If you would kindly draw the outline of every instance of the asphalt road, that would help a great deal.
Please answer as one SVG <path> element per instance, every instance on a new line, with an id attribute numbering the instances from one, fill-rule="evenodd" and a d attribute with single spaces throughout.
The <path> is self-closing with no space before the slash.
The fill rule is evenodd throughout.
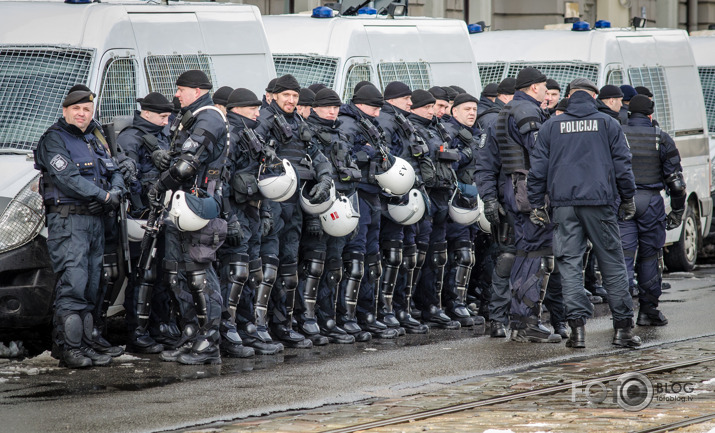
<path id="1" fill-rule="evenodd" d="M 578 352 L 561 344 L 524 344 L 475 336 L 474 331 L 435 331 L 426 336 L 407 336 L 394 341 L 376 341 L 348 346 L 333 345 L 307 350 L 288 349 L 284 354 L 243 360 L 227 359 L 220 366 L 183 366 L 159 361 L 155 356 L 136 357 L 125 355 L 109 367 L 77 371 L 56 368 L 58 363 L 46 354 L 22 361 L 7 361 L 0 363 L 0 430 L 10 432 L 62 431 L 83 432 L 163 431 L 291 409 L 305 409 L 330 404 L 352 402 L 377 397 L 394 397 L 428 390 L 484 375 L 527 369 L 534 366 L 572 359 L 617 352 L 611 344 L 612 324 L 605 305 L 598 305 L 600 315 L 587 323 L 587 348 Z M 637 329 L 645 347 L 697 337 L 715 334 L 712 310 L 715 306 L 715 266 L 705 264 L 692 274 L 678 274 L 667 276 L 672 288 L 664 293 L 661 306 L 671 323 L 666 327 Z"/>

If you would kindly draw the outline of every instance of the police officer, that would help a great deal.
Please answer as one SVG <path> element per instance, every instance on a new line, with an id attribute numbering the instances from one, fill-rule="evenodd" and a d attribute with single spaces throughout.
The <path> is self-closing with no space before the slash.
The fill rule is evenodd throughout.
<path id="1" fill-rule="evenodd" d="M 321 203 L 329 200 L 332 183 L 332 167 L 328 160 L 312 142 L 312 135 L 304 120 L 295 113 L 300 87 L 297 81 L 291 74 L 278 77 L 273 88 L 273 100 L 268 107 L 261 110 L 257 132 L 267 142 L 274 141 L 278 158 L 287 159 L 296 171 L 301 187 L 311 182 L 308 194 L 310 203 Z M 273 251 L 262 253 L 277 256 L 280 263 L 274 289 L 271 294 L 273 304 L 271 322 L 272 335 L 289 347 L 304 348 L 312 347 L 312 341 L 292 329 L 293 310 L 295 301 L 295 292 L 298 285 L 298 255 L 303 223 L 303 212 L 299 204 L 300 190 L 281 203 L 272 203 L 272 216 L 282 221 L 282 226 L 277 224 L 277 239 L 265 246 Z M 311 263 L 310 270 L 321 277 L 324 266 L 325 251 L 315 251 L 315 256 L 310 258 Z M 327 339 L 321 339 L 321 344 L 327 343 Z"/>
<path id="2" fill-rule="evenodd" d="M 546 77 L 537 69 L 528 67 L 521 70 L 516 78 L 514 99 L 500 112 L 494 129 L 501 161 L 501 169 L 508 178 L 504 186 L 504 206 L 514 222 L 516 255 L 511 271 L 510 280 L 512 289 L 511 310 L 511 340 L 522 342 L 559 342 L 561 337 L 552 333 L 542 325 L 540 320 L 541 306 L 553 268 L 553 258 L 551 250 L 552 226 L 538 226 L 529 220 L 530 207 L 526 194 L 526 177 L 530 162 L 530 156 L 540 127 L 545 118 L 545 112 L 539 108 L 546 91 Z M 485 213 L 488 205 L 493 214 L 494 203 L 490 201 L 489 205 L 485 201 Z"/>
<path id="3" fill-rule="evenodd" d="M 541 105 L 542 109 L 546 111 L 548 116 L 550 116 L 554 113 L 556 105 L 558 104 L 560 97 L 561 88 L 557 81 L 553 79 L 547 79 L 546 84 L 547 90 Z"/>
<path id="4" fill-rule="evenodd" d="M 104 246 L 104 229 L 101 214 L 114 211 L 119 205 L 124 189 L 123 179 L 112 159 L 99 126 L 93 119 L 95 95 L 85 85 L 76 85 L 70 89 L 63 102 L 62 117 L 46 131 L 39 141 L 35 153 L 36 168 L 42 172 L 41 192 L 46 210 L 46 222 L 48 230 L 47 244 L 53 268 L 58 277 L 55 293 L 53 324 L 53 356 L 60 360 L 60 364 L 70 368 L 77 368 L 108 364 L 112 361 L 109 355 L 97 353 L 92 347 L 93 312 L 100 301 L 98 296 Z"/>
<path id="5" fill-rule="evenodd" d="M 324 240 L 326 252 L 325 259 L 325 270 L 317 282 L 315 277 L 306 272 L 306 276 L 303 281 L 303 302 L 304 306 L 303 323 L 312 319 L 317 321 L 321 335 L 328 337 L 331 343 L 344 344 L 353 344 L 356 338 L 337 325 L 336 318 L 336 305 L 338 288 L 343 277 L 343 251 L 349 236 L 328 236 L 321 228 L 317 235 L 308 233 L 303 238 L 309 240 L 301 246 L 309 249 L 313 243 Z M 337 119 L 342 102 L 336 92 L 323 86 L 316 94 L 312 106 L 312 111 L 307 121 L 314 133 L 313 139 L 333 166 L 335 174 L 333 178 L 338 197 L 350 197 L 356 194 L 356 184 L 361 178 L 361 174 L 350 153 L 348 138 L 340 129 L 341 121 Z M 303 257 L 309 257 L 309 251 L 303 251 Z M 334 223 L 331 218 L 326 224 Z M 335 224 L 343 224 L 341 220 Z"/>
<path id="6" fill-rule="evenodd" d="M 359 309 L 364 318 L 369 314 L 374 314 L 374 275 L 372 283 L 363 277 L 365 272 L 365 256 L 378 256 L 380 250 L 379 239 L 382 209 L 382 204 L 380 198 L 381 190 L 375 177 L 387 156 L 384 134 L 376 119 L 384 102 L 383 95 L 372 83 L 358 84 L 351 102 L 342 106 L 338 119 L 342 122 L 341 131 L 347 136 L 358 166 L 361 171 L 361 179 L 357 186 L 360 217 L 358 227 L 345 246 L 343 254 L 344 273 L 338 298 L 338 324 L 359 342 L 371 340 L 371 333 L 361 328 L 357 321 L 356 314 Z M 393 338 L 398 334 L 395 329 L 384 329 L 382 335 Z"/>
<path id="7" fill-rule="evenodd" d="M 451 112 L 452 116 L 446 124 L 446 128 L 452 139 L 449 147 L 456 153 L 457 159 L 451 162 L 454 171 L 459 191 L 451 197 L 453 201 L 463 201 L 470 208 L 475 208 L 477 204 L 477 190 L 475 182 L 476 170 L 476 153 L 479 146 L 483 146 L 486 137 L 477 126 L 477 99 L 468 93 L 462 93 L 455 98 Z M 449 245 L 448 278 L 447 290 L 443 291 L 442 299 L 449 316 L 464 326 L 484 325 L 484 319 L 466 308 L 466 299 L 471 271 L 476 262 L 474 241 L 477 235 L 477 229 L 472 225 L 467 226 L 452 220 L 447 222 L 445 238 Z M 443 160 L 451 158 L 444 150 L 440 150 L 437 158 Z"/>
<path id="8" fill-rule="evenodd" d="M 263 109 L 269 106 L 273 99 L 273 89 L 275 85 L 277 78 L 272 78 L 265 89 L 264 97 L 263 95 L 261 109 Z"/>
<path id="9" fill-rule="evenodd" d="M 485 111 L 493 107 L 497 96 L 498 83 L 488 83 L 482 90 L 478 104 L 478 116 Z"/>
<path id="10" fill-rule="evenodd" d="M 502 108 L 513 99 L 515 91 L 515 84 L 516 80 L 512 77 L 507 77 L 501 81 L 497 87 L 497 96 L 492 107 L 479 113 L 478 114 L 477 120 L 479 128 L 485 131 L 496 122 L 497 117 Z"/>
<path id="11" fill-rule="evenodd" d="M 531 155 L 531 167 L 528 180 L 528 197 L 532 207 L 531 220 L 535 225 L 549 224 L 549 217 L 544 195 L 548 193 L 556 228 L 554 234 L 554 252 L 562 277 L 564 300 L 571 332 L 566 347 L 585 348 L 585 322 L 592 315 L 593 307 L 583 290 L 582 259 L 588 239 L 598 260 L 608 295 L 615 331 L 612 344 L 623 347 L 635 347 L 641 344 L 639 337 L 633 335 L 633 305 L 628 289 L 628 277 L 622 250 L 614 204 L 620 199 L 619 215 L 625 220 L 632 219 L 637 209 L 634 201 L 635 187 L 628 146 L 618 122 L 597 110 L 594 98 L 598 88 L 587 79 L 580 78 L 571 82 L 569 104 L 565 113 L 546 122 L 540 130 L 535 148 Z"/>
<path id="12" fill-rule="evenodd" d="M 612 85 L 605 85 L 600 89 L 596 103 L 598 110 L 612 117 L 617 120 L 619 120 L 620 111 L 622 106 L 623 96 L 624 96 L 623 92 L 619 87 Z"/>
<path id="13" fill-rule="evenodd" d="M 213 104 L 222 111 L 225 116 L 227 112 L 226 106 L 228 102 L 228 98 L 234 89 L 228 86 L 227 86 L 223 86 L 216 90 L 212 97 Z"/>
<path id="14" fill-rule="evenodd" d="M 161 93 L 153 92 L 138 100 L 141 110 L 135 112 L 132 125 L 121 132 L 117 138 L 118 144 L 137 165 L 136 184 L 137 191 L 132 191 L 136 199 L 132 200 L 133 207 L 131 213 L 136 218 L 146 218 L 146 211 L 150 205 L 147 195 L 149 190 L 161 173 L 169 168 L 171 161 L 169 150 L 169 137 L 163 132 L 174 107 Z M 137 353 L 159 353 L 165 348 L 151 334 L 169 346 L 176 343 L 180 333 L 171 316 L 170 309 L 170 293 L 165 283 L 155 276 L 164 274 L 161 265 L 164 255 L 162 231 L 158 242 L 161 247 L 157 251 L 157 256 L 154 260 L 152 269 L 136 288 L 130 284 L 125 293 L 125 308 L 127 312 L 127 324 L 131 333 L 126 350 Z"/>
<path id="15" fill-rule="evenodd" d="M 636 212 L 633 219 L 619 222 L 620 234 L 630 282 L 633 286 L 634 262 L 638 273 L 640 307 L 637 322 L 638 326 L 662 326 L 668 324 L 668 319 L 657 309 L 661 290 L 663 263 L 662 248 L 665 240 L 666 230 L 675 229 L 681 224 L 685 206 L 686 194 L 686 186 L 683 178 L 679 152 L 669 134 L 651 124 L 654 102 L 643 93 L 632 97 L 629 106 L 629 121 L 623 128 L 632 156 L 631 162 L 636 184 L 635 204 Z M 671 211 L 666 217 L 663 200 L 659 192 L 665 187 L 670 197 Z"/>
<path id="16" fill-rule="evenodd" d="M 181 105 L 181 124 L 172 138 L 172 151 L 179 154 L 172 159 L 169 169 L 162 172 L 158 180 L 148 193 L 154 211 L 161 209 L 166 191 L 172 190 L 170 219 L 166 221 L 164 270 L 167 281 L 178 302 L 181 319 L 182 335 L 177 349 L 163 351 L 159 358 L 165 361 L 177 361 L 184 364 L 220 363 L 219 333 L 222 305 L 219 280 L 212 264 L 226 235 L 226 221 L 220 218 L 222 176 L 229 144 L 227 139 L 228 125 L 221 111 L 213 105 L 209 92 L 212 85 L 205 73 L 198 70 L 190 70 L 181 74 L 176 80 L 177 90 L 176 95 Z"/>
<path id="17" fill-rule="evenodd" d="M 440 119 L 446 114 L 450 106 L 449 101 L 449 97 L 446 91 L 443 87 L 437 86 L 433 86 L 428 90 L 435 99 L 434 110 L 434 116 Z"/>
<path id="18" fill-rule="evenodd" d="M 298 102 L 296 107 L 296 111 L 303 119 L 307 119 L 310 115 L 313 102 L 315 98 L 315 93 L 309 88 L 301 88 L 299 93 L 299 97 Z"/>
<path id="19" fill-rule="evenodd" d="M 627 124 L 628 120 L 628 106 L 630 101 L 637 93 L 634 87 L 626 84 L 619 86 L 623 94 L 622 102 L 622 106 L 619 112 L 619 119 L 621 124 L 623 125 Z"/>

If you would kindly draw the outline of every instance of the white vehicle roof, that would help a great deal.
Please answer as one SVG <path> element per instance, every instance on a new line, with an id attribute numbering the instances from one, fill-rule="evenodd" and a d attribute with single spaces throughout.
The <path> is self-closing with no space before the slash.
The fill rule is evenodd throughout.
<path id="1" fill-rule="evenodd" d="M 294 15 L 264 16 L 264 23 L 270 47 L 276 61 L 278 75 L 280 72 L 280 58 L 284 55 L 304 54 L 332 58 L 336 61 L 336 81 L 330 86 L 340 93 L 344 87 L 342 81 L 344 73 L 354 61 L 372 62 L 373 74 L 370 81 L 383 88 L 390 80 L 390 74 L 384 74 L 385 82 L 381 83 L 376 63 L 411 62 L 428 62 L 431 85 L 459 85 L 468 92 L 477 95 L 482 90 L 475 75 L 476 65 L 470 51 L 467 28 L 463 21 L 423 17 L 397 17 L 393 19 L 382 16 L 339 16 L 331 18 L 313 18 L 308 15 Z M 424 81 L 417 80 L 412 83 L 415 88 L 424 87 Z"/>
<path id="2" fill-rule="evenodd" d="M 656 116 L 668 132 L 702 129 L 705 122 L 705 112 L 693 55 L 686 31 L 674 29 L 599 29 L 588 31 L 554 30 L 529 30 L 484 32 L 470 35 L 473 51 L 479 67 L 483 85 L 489 82 L 497 82 L 505 76 L 515 76 L 524 66 L 535 66 L 549 77 L 557 80 L 564 91 L 567 84 L 573 79 L 579 77 L 589 78 L 600 87 L 606 84 L 630 84 L 634 86 L 644 85 L 664 97 L 656 98 Z"/>

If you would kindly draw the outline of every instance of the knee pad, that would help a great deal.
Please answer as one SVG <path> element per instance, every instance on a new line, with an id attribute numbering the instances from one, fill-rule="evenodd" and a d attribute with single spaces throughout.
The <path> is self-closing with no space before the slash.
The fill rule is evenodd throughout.
<path id="1" fill-rule="evenodd" d="M 399 267 L 402 261 L 402 256 L 403 252 L 402 249 L 403 243 L 400 241 L 385 241 L 382 245 L 382 259 L 385 263 L 386 266 L 396 267 L 395 268 Z"/>
<path id="2" fill-rule="evenodd" d="M 337 287 L 340 282 L 342 278 L 342 268 L 340 260 L 334 260 L 326 263 L 325 274 L 325 280 L 327 284 L 331 289 Z"/>
<path id="3" fill-rule="evenodd" d="M 425 243 L 418 243 L 417 245 L 417 249 L 416 268 L 421 269 L 425 262 L 429 245 Z"/>
<path id="4" fill-rule="evenodd" d="M 199 293 L 203 292 L 206 288 L 208 284 L 206 276 L 206 270 L 205 269 L 201 270 L 197 270 L 187 271 L 187 277 L 189 289 L 194 293 Z"/>
<path id="5" fill-rule="evenodd" d="M 299 280 L 297 273 L 297 263 L 292 263 L 290 264 L 285 264 L 280 266 L 280 276 L 282 283 L 286 290 L 294 290 L 298 285 Z"/>
<path id="6" fill-rule="evenodd" d="M 349 253 L 344 256 L 344 265 L 345 275 L 350 279 L 360 281 L 364 274 L 364 255 L 360 253 Z"/>
<path id="7" fill-rule="evenodd" d="M 382 267 L 380 259 L 378 255 L 372 255 L 367 257 L 366 258 L 366 263 L 365 263 L 368 268 L 368 276 L 370 283 L 375 282 L 379 280 L 382 274 Z"/>
<path id="8" fill-rule="evenodd" d="M 325 252 L 306 252 L 303 257 L 303 272 L 306 277 L 320 278 L 324 270 L 325 256 Z"/>
<path id="9" fill-rule="evenodd" d="M 228 264 L 229 268 L 229 273 L 228 278 L 231 283 L 236 284 L 243 284 L 247 281 L 249 273 L 248 255 L 244 254 L 239 254 L 231 257 L 231 262 Z"/>
<path id="10" fill-rule="evenodd" d="M 473 265 L 472 260 L 473 257 L 472 252 L 472 246 L 471 242 L 465 241 L 460 241 L 455 243 L 455 249 L 453 252 L 453 259 L 455 263 L 461 266 L 469 267 Z"/>
<path id="11" fill-rule="evenodd" d="M 248 286 L 252 289 L 256 290 L 263 280 L 263 268 L 262 261 L 259 257 L 258 259 L 250 261 L 248 265 L 249 269 L 249 277 L 247 281 Z"/>
<path id="12" fill-rule="evenodd" d="M 165 259 L 163 262 L 163 268 L 165 272 L 165 282 L 175 294 L 179 289 L 179 285 L 178 272 L 179 266 L 178 262 L 174 261 L 170 261 Z"/>
<path id="13" fill-rule="evenodd" d="M 435 267 L 445 267 L 447 260 L 447 242 L 441 242 L 439 243 L 435 243 L 435 248 L 432 259 Z"/>
<path id="14" fill-rule="evenodd" d="M 545 256 L 541 257 L 541 262 L 540 267 L 543 272 L 547 274 L 551 274 L 554 270 L 555 267 L 554 256 L 548 255 L 549 256 Z"/>
<path id="15" fill-rule="evenodd" d="M 402 264 L 401 262 L 402 267 L 408 270 L 412 270 L 416 267 L 417 261 L 417 249 L 416 245 L 409 245 L 404 247 L 402 255 Z"/>
<path id="16" fill-rule="evenodd" d="M 272 286 L 275 282 L 277 278 L 278 272 L 279 260 L 273 256 L 269 256 L 262 260 L 263 264 L 263 277 L 262 282 L 268 285 Z"/>
<path id="17" fill-rule="evenodd" d="M 116 253 L 106 254 L 103 257 L 103 276 L 107 283 L 112 283 L 118 278 L 119 274 L 118 257 Z"/>
<path id="18" fill-rule="evenodd" d="M 510 252 L 504 252 L 498 256 L 496 262 L 495 267 L 496 275 L 502 278 L 507 278 L 510 276 L 511 270 L 515 261 L 515 254 Z"/>

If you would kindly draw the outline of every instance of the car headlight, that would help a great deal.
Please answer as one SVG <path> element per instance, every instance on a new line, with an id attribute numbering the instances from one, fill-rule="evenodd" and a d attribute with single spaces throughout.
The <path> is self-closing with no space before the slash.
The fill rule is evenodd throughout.
<path id="1" fill-rule="evenodd" d="M 40 175 L 38 174 L 35 178 L 24 187 L 13 199 L 0 217 L 0 253 L 17 248 L 29 242 L 41 231 L 44 221 L 45 211 L 42 198 L 39 193 L 39 181 Z"/>

